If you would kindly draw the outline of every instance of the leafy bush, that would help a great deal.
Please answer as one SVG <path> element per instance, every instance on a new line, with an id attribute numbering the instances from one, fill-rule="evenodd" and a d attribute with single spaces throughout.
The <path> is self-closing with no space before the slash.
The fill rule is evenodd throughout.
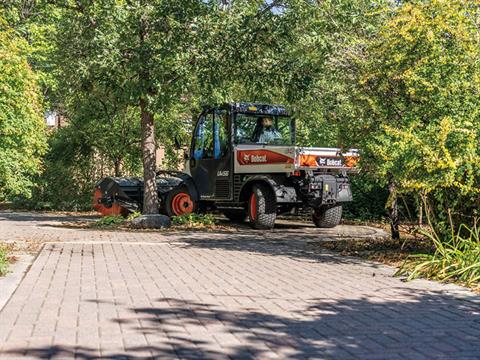
<path id="1" fill-rule="evenodd" d="M 470 227 L 462 224 L 457 232 L 454 231 L 452 225 L 452 231 L 449 239 L 445 239 L 440 236 L 434 230 L 422 232 L 435 244 L 435 250 L 434 254 L 427 254 L 413 255 L 408 258 L 397 273 L 399 275 L 408 275 L 408 281 L 420 277 L 444 281 L 456 281 L 468 286 L 480 288 L 480 229 L 475 222 L 474 226 Z"/>
<path id="2" fill-rule="evenodd" d="M 119 225 L 125 222 L 125 218 L 121 216 L 106 216 L 102 218 L 95 223 L 95 226 L 102 227 L 109 227 L 117 225 Z"/>
<path id="3" fill-rule="evenodd" d="M 9 260 L 8 262 L 7 254 L 7 250 L 4 246 L 0 245 L 0 276 L 2 276 L 6 274 L 8 270 Z"/>
<path id="4" fill-rule="evenodd" d="M 388 5 L 385 9 L 387 18 L 377 30 L 375 36 L 368 37 L 345 49 L 345 60 L 334 62 L 340 64 L 337 72 L 346 84 L 344 94 L 344 105 L 338 107 L 337 117 L 342 144 L 355 146 L 362 150 L 362 169 L 376 177 L 378 184 L 391 185 L 390 207 L 397 195 L 408 195 L 416 199 L 425 198 L 423 210 L 431 213 L 436 232 L 443 238 L 449 234 L 448 208 L 452 211 L 456 231 L 462 223 L 472 226 L 472 211 L 480 205 L 480 164 L 477 159 L 480 155 L 480 146 L 478 94 L 480 90 L 479 70 L 480 42 L 478 35 L 478 24 L 480 12 L 472 10 L 471 2 L 459 0 L 445 1 L 418 1 L 400 2 L 399 6 Z"/>
<path id="5" fill-rule="evenodd" d="M 388 196 L 388 190 L 384 187 L 380 186 L 370 174 L 366 173 L 361 173 L 350 177 L 353 197 L 353 202 L 344 204 L 344 211 L 343 215 L 345 219 L 364 221 L 376 221 L 385 219 L 388 215 L 385 206 Z"/>
<path id="6" fill-rule="evenodd" d="M 194 227 L 211 226 L 215 225 L 215 220 L 212 214 L 200 214 L 190 213 L 192 214 L 187 214 L 180 216 L 172 216 L 172 223 L 175 225 L 180 225 L 190 227 Z"/>
<path id="7" fill-rule="evenodd" d="M 19 196 L 13 200 L 17 207 L 39 210 L 53 210 L 78 211 L 91 210 L 93 193 L 96 181 L 106 176 L 131 176 L 140 174 L 141 158 L 138 143 L 139 136 L 136 128 L 140 126 L 130 120 L 131 112 L 127 108 L 111 121 L 100 121 L 100 117 L 104 115 L 99 109 L 100 103 L 94 103 L 91 97 L 87 99 L 80 97 L 78 102 L 83 99 L 86 103 L 76 104 L 68 103 L 75 108 L 68 107 L 64 115 L 68 120 L 68 125 L 50 133 L 48 140 L 48 150 L 44 157 L 43 172 L 34 178 L 35 187 L 33 189 L 32 196 L 27 198 Z M 102 95 L 94 98 L 103 99 Z"/>

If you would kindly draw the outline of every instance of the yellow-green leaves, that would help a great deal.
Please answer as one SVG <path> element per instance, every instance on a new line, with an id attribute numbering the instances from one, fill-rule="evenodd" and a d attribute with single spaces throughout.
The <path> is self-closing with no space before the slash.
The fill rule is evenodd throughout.
<path id="1" fill-rule="evenodd" d="M 46 145 L 46 137 L 39 90 L 36 77 L 27 62 L 27 51 L 28 45 L 24 40 L 17 37 L 0 17 L 0 200 L 12 195 L 20 195 L 29 196 L 33 177 L 39 173 L 41 166 L 41 158 L 45 151 Z"/>
<path id="2" fill-rule="evenodd" d="M 380 176 L 391 175 L 403 192 L 430 194 L 442 204 L 444 215 L 449 207 L 462 216 L 470 216 L 479 200 L 480 175 L 480 139 L 478 131 L 480 124 L 480 39 L 478 30 L 480 1 L 452 0 L 429 0 L 425 1 L 414 1 L 399 7 L 389 9 L 391 18 L 381 28 L 376 38 L 366 42 L 366 57 L 357 59 L 360 74 L 358 83 L 364 123 L 371 132 L 361 140 L 367 153 L 366 160 L 370 167 Z"/>

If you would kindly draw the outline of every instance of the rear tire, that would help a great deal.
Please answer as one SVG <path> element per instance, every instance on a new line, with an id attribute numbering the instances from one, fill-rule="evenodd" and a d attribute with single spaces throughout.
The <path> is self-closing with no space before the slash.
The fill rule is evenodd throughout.
<path id="1" fill-rule="evenodd" d="M 193 201 L 190 194 L 185 186 L 181 186 L 172 190 L 167 194 L 166 201 L 166 206 L 165 206 L 168 217 L 179 216 L 196 212 L 198 205 L 195 201 Z"/>
<path id="2" fill-rule="evenodd" d="M 342 205 L 338 205 L 328 208 L 323 208 L 315 209 L 312 215 L 312 219 L 316 227 L 321 228 L 332 228 L 340 224 L 342 216 Z"/>
<path id="3" fill-rule="evenodd" d="M 236 223 L 242 223 L 246 220 L 247 216 L 246 210 L 242 210 L 238 209 L 240 210 L 224 210 L 223 212 L 224 216 L 228 218 L 231 222 Z"/>
<path id="4" fill-rule="evenodd" d="M 248 213 L 251 226 L 255 229 L 272 229 L 274 226 L 276 218 L 276 200 L 275 195 L 267 185 L 263 184 L 257 184 L 259 185 L 254 185 L 248 201 Z"/>

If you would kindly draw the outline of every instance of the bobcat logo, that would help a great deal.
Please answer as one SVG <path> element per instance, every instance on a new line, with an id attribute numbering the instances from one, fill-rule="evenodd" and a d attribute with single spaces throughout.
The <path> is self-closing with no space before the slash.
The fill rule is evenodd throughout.
<path id="1" fill-rule="evenodd" d="M 341 159 L 317 157 L 317 164 L 320 166 L 343 167 L 343 163 Z"/>
<path id="2" fill-rule="evenodd" d="M 253 163 L 266 163 L 267 161 L 267 155 L 251 155 L 250 160 Z"/>
<path id="3" fill-rule="evenodd" d="M 244 163 L 267 163 L 267 155 L 259 155 L 249 154 L 245 154 L 244 153 L 243 158 Z"/>

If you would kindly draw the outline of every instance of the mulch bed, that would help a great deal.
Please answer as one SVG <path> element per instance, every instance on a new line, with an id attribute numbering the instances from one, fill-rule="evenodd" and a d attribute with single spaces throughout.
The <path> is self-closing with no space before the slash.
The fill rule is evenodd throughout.
<path id="1" fill-rule="evenodd" d="M 345 256 L 354 256 L 370 260 L 397 267 L 401 266 L 404 261 L 411 255 L 433 253 L 435 249 L 431 241 L 418 233 L 416 225 L 407 225 L 401 225 L 400 232 L 401 239 L 395 240 L 390 238 L 380 239 L 350 239 L 320 242 L 315 244 L 318 247 L 333 251 Z M 388 224 L 376 223 L 363 223 L 349 222 L 353 225 L 366 225 L 381 228 L 388 233 L 390 230 Z"/>

